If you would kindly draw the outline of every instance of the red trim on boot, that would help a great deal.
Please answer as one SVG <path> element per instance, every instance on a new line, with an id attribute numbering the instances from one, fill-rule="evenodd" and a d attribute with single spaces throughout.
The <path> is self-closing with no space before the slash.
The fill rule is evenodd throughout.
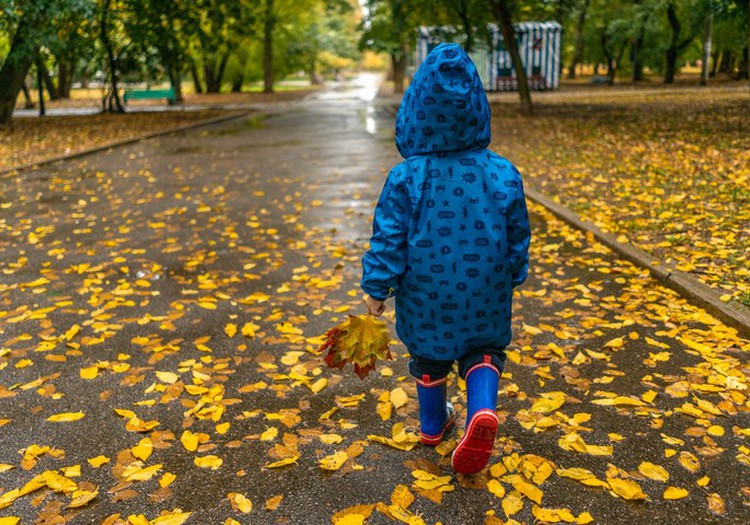
<path id="1" fill-rule="evenodd" d="M 466 474 L 473 474 L 482 470 L 487 464 L 492 452 L 499 423 L 496 413 L 489 409 L 480 409 L 473 415 L 466 428 L 464 435 L 457 445 L 452 456 L 452 466 L 456 472 Z"/>
<path id="2" fill-rule="evenodd" d="M 419 385 L 424 387 L 429 388 L 435 387 L 443 384 L 447 382 L 447 377 L 435 380 L 432 380 L 429 374 L 423 374 L 421 379 L 417 378 L 416 381 Z"/>

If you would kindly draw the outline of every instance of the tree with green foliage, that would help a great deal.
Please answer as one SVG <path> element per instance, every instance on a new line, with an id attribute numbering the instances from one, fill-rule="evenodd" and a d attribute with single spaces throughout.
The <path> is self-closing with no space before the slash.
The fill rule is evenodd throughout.
<path id="1" fill-rule="evenodd" d="M 56 33 L 56 24 L 67 11 L 76 9 L 87 3 L 87 0 L 0 0 L 0 10 L 4 15 L 1 22 L 4 30 L 10 36 L 7 53 L 0 69 L 0 125 L 9 122 L 12 117 L 16 99 L 24 85 L 25 79 L 41 47 L 50 43 Z"/>

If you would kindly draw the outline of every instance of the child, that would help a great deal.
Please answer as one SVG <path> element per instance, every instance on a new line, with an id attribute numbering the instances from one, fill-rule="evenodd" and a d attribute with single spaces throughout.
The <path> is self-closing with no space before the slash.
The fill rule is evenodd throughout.
<path id="1" fill-rule="evenodd" d="M 486 149 L 490 142 L 490 106 L 473 62 L 457 44 L 437 45 L 417 71 L 400 105 L 396 122 L 396 146 L 405 160 L 392 169 L 384 185 L 374 215 L 371 248 L 363 257 L 363 275 L 361 283 L 368 311 L 375 316 L 384 313 L 384 301 L 393 293 L 396 304 L 396 331 L 410 353 L 409 371 L 416 378 L 422 443 L 436 446 L 454 422 L 454 409 L 446 399 L 446 377 L 457 359 L 460 375 L 466 382 L 468 400 L 465 433 L 451 456 L 454 471 L 473 474 L 485 468 L 491 454 L 498 425 L 496 406 L 499 377 L 504 367 L 505 349 L 511 339 L 511 308 L 513 289 L 527 279 L 530 230 L 520 174 L 509 161 Z"/>

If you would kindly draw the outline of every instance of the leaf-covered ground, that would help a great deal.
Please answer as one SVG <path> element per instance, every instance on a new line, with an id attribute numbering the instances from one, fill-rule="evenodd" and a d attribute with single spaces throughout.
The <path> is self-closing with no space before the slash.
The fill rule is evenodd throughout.
<path id="1" fill-rule="evenodd" d="M 517 116 L 516 102 L 495 105 L 493 147 L 505 154 L 519 165 L 529 184 L 574 210 L 606 231 L 620 235 L 622 241 L 631 243 L 652 254 L 664 263 L 686 272 L 722 292 L 724 300 L 736 300 L 750 306 L 750 122 L 747 117 L 750 107 L 747 90 L 708 90 L 674 93 L 616 91 L 611 94 L 562 98 L 565 94 L 536 97 L 537 116 L 526 121 Z"/>
<path id="2" fill-rule="evenodd" d="M 532 276 L 517 294 L 514 342 L 501 386 L 499 414 L 503 423 L 490 467 L 476 477 L 453 476 L 448 458 L 460 429 L 436 450 L 418 445 L 416 391 L 407 373 L 403 346 L 393 343 L 396 360 L 384 363 L 362 382 L 350 369 L 330 370 L 317 350 L 323 333 L 351 313 L 364 313 L 358 288 L 359 260 L 369 236 L 369 217 L 386 169 L 398 159 L 392 141 L 392 115 L 380 109 L 334 103 L 269 117 L 262 127 L 241 121 L 142 142 L 3 180 L 0 233 L 0 524 L 105 523 L 109 525 L 244 523 L 423 524 L 498 523 L 745 523 L 750 507 L 750 393 L 748 389 L 750 342 L 538 206 L 533 206 Z M 462 385 L 451 379 L 450 392 L 461 414 L 465 404 Z"/>
<path id="3" fill-rule="evenodd" d="M 16 118 L 10 126 L 0 126 L 0 170 L 10 169 L 17 166 L 74 153 L 120 141 L 217 117 L 226 113 L 219 111 L 187 111 L 185 112 L 136 113 L 121 115 L 101 114 L 93 115 L 35 118 Z"/>

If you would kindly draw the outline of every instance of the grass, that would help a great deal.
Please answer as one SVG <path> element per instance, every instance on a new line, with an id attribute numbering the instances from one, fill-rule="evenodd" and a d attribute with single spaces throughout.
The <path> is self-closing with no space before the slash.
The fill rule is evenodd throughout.
<path id="1" fill-rule="evenodd" d="M 12 125 L 0 127 L 0 171 L 24 164 L 36 162 L 63 155 L 69 154 L 158 131 L 177 127 L 219 116 L 227 113 L 219 111 L 198 111 L 196 112 L 162 112 L 134 113 L 121 115 L 105 114 L 36 118 L 17 118 L 12 121 Z"/>
<path id="2" fill-rule="evenodd" d="M 562 95 L 536 96 L 536 116 L 529 118 L 520 118 L 516 101 L 493 104 L 493 148 L 513 161 L 524 175 L 527 184 L 560 201 L 611 233 L 626 236 L 630 242 L 666 263 L 693 274 L 697 278 L 742 303 L 750 306 L 750 209 L 747 189 L 750 185 L 750 99 L 745 91 L 708 89 L 703 91 L 618 94 L 596 91 L 589 96 L 565 99 Z"/>

